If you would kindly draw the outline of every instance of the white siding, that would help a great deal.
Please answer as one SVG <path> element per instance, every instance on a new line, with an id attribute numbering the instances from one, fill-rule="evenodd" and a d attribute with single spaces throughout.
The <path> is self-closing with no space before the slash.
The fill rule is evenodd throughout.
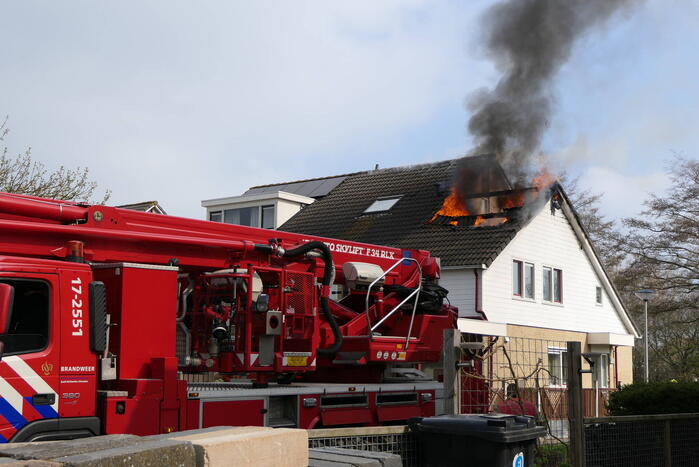
<path id="1" fill-rule="evenodd" d="M 451 305 L 459 308 L 459 317 L 480 316 L 475 310 L 475 277 L 472 269 L 458 269 L 456 270 L 442 270 L 440 274 L 439 284 L 449 291 L 448 298 Z"/>
<path id="2" fill-rule="evenodd" d="M 483 310 L 491 321 L 547 328 L 588 332 L 634 333 L 626 328 L 603 287 L 602 306 L 596 304 L 596 286 L 600 286 L 601 282 L 564 214 L 558 209 L 552 216 L 548 202 L 529 223 L 519 231 L 515 237 L 483 274 L 482 297 Z M 513 297 L 512 276 L 512 263 L 516 259 L 535 264 L 535 300 L 526 300 Z M 542 270 L 543 265 L 563 270 L 563 305 L 545 303 L 543 299 Z"/>
<path id="3" fill-rule="evenodd" d="M 292 217 L 301 210 L 301 204 L 299 203 L 280 199 L 276 204 L 275 211 L 276 219 L 274 228 L 277 228 Z"/>

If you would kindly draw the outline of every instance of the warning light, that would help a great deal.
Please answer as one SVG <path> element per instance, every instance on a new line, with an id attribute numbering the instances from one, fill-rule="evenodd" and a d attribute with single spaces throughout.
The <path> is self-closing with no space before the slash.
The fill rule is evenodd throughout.
<path id="1" fill-rule="evenodd" d="M 72 240 L 67 242 L 67 247 L 68 253 L 66 257 L 66 260 L 74 262 L 84 262 L 84 243 L 80 241 L 76 240 Z"/>

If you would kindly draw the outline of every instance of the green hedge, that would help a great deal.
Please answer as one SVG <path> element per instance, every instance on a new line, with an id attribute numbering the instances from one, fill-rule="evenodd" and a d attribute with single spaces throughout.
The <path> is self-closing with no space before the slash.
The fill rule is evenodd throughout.
<path id="1" fill-rule="evenodd" d="M 568 457 L 567 446 L 560 444 L 544 444 L 537 446 L 535 458 L 533 463 L 534 467 L 570 467 L 567 457 Z"/>
<path id="2" fill-rule="evenodd" d="M 611 393 L 607 406 L 608 413 L 613 416 L 679 413 L 699 413 L 699 383 L 691 382 L 656 382 L 652 383 L 638 383 L 625 386 L 621 389 Z"/>

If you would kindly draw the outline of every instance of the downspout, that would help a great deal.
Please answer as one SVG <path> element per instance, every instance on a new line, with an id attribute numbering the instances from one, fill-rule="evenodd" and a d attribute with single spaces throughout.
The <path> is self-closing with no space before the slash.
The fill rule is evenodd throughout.
<path id="1" fill-rule="evenodd" d="M 617 349 L 618 351 L 618 346 L 614 346 L 614 363 L 615 383 L 615 388 L 619 388 L 618 367 L 619 362 L 618 361 L 618 356 Z"/>
<path id="2" fill-rule="evenodd" d="M 478 269 L 474 267 L 475 285 L 475 297 L 474 310 L 477 314 L 481 315 L 481 319 L 487 321 L 487 317 L 485 313 L 480 305 L 480 300 L 481 296 L 480 291 L 480 277 L 478 273 Z"/>

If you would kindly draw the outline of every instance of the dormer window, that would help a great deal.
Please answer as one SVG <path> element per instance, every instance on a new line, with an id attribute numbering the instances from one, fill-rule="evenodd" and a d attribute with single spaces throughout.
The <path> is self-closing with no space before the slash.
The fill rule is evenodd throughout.
<path id="1" fill-rule="evenodd" d="M 374 201 L 369 207 L 365 209 L 364 213 L 369 213 L 384 212 L 388 211 L 401 199 L 402 195 L 398 196 L 394 196 L 385 198 L 381 198 Z"/>

